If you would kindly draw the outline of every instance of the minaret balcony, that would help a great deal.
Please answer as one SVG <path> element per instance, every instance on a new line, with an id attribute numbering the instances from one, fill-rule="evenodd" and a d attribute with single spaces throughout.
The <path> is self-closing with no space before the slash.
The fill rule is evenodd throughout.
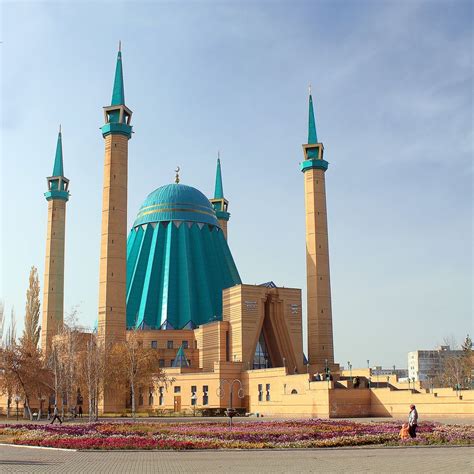
<path id="1" fill-rule="evenodd" d="M 105 124 L 101 128 L 104 139 L 108 134 L 121 134 L 126 136 L 130 139 L 131 138 L 132 130 L 131 122 L 132 112 L 129 108 L 124 105 L 114 105 L 110 106 L 104 107 L 104 116 Z"/>
<path id="2" fill-rule="evenodd" d="M 58 199 L 68 201 L 70 195 L 68 190 L 69 186 L 69 180 L 62 176 L 47 177 L 48 191 L 44 194 L 47 200 Z"/>
<path id="3" fill-rule="evenodd" d="M 310 169 L 321 169 L 327 171 L 329 163 L 323 159 L 324 148 L 322 143 L 317 143 L 315 144 L 304 144 L 303 148 L 305 160 L 301 164 L 301 171 L 304 172 Z"/>

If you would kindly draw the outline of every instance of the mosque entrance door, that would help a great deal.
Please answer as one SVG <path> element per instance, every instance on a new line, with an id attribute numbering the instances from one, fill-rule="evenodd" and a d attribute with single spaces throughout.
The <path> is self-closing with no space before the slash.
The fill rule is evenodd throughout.
<path id="1" fill-rule="evenodd" d="M 174 396 L 174 412 L 180 412 L 181 410 L 181 396 Z"/>

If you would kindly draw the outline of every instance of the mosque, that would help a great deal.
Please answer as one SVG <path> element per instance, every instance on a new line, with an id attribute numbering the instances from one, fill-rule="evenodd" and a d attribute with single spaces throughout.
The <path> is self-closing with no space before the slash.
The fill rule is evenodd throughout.
<path id="1" fill-rule="evenodd" d="M 322 389 L 327 390 L 335 381 L 313 382 L 312 373 L 321 372 L 337 376 L 338 366 L 334 361 L 325 184 L 325 175 L 328 165 L 323 156 L 324 148 L 317 138 L 311 90 L 309 97 L 308 141 L 303 146 L 303 160 L 300 166 L 304 180 L 306 220 L 308 355 L 303 354 L 303 329 L 301 289 L 278 287 L 271 281 L 257 286 L 243 283 L 228 243 L 229 203 L 225 197 L 220 159 L 217 163 L 214 197 L 208 198 L 199 189 L 180 183 L 178 167 L 175 182 L 161 186 L 150 193 L 141 206 L 127 236 L 127 206 L 128 142 L 132 136 L 132 112 L 125 103 L 122 53 L 119 47 L 111 103 L 104 108 L 104 124 L 101 129 L 105 144 L 99 289 L 98 336 L 107 344 L 124 341 L 129 331 L 138 330 L 143 343 L 159 352 L 159 365 L 174 380 L 173 384 L 156 389 L 140 388 L 139 409 L 181 411 L 196 408 L 220 409 L 228 406 L 232 383 L 233 405 L 249 411 L 264 413 L 318 413 L 314 397 Z M 54 337 L 63 323 L 64 254 L 66 206 L 69 198 L 69 182 L 63 171 L 62 135 L 60 130 L 52 176 L 47 178 L 48 225 L 46 249 L 41 347 L 47 354 Z M 105 394 L 101 411 L 117 413 L 126 408 L 127 400 Z"/>
<path id="2" fill-rule="evenodd" d="M 104 108 L 104 124 L 101 129 L 105 144 L 99 286 L 98 336 L 106 346 L 125 341 L 132 330 L 138 333 L 142 344 L 158 351 L 160 367 L 173 382 L 156 387 L 139 387 L 138 410 L 152 414 L 201 410 L 218 412 L 230 406 L 245 412 L 281 416 L 345 417 L 356 416 L 405 416 L 408 404 L 415 402 L 424 415 L 472 416 L 473 395 L 465 394 L 463 401 L 450 389 L 437 389 L 438 394 L 427 391 L 420 385 L 406 388 L 393 374 L 385 382 L 371 385 L 372 369 L 340 370 L 334 359 L 325 180 L 328 163 L 324 158 L 324 148 L 317 136 L 311 91 L 309 95 L 308 137 L 300 167 L 303 174 L 305 205 L 307 296 L 307 358 L 303 352 L 303 327 L 301 289 L 278 287 L 272 282 L 256 285 L 243 284 L 228 243 L 229 203 L 225 197 L 220 159 L 217 164 L 214 196 L 209 199 L 196 188 L 180 183 L 178 167 L 175 182 L 156 188 L 143 203 L 127 236 L 128 142 L 132 136 L 132 112 L 125 104 L 122 57 L 119 46 L 111 104 Z M 63 323 L 64 264 L 66 208 L 69 197 L 69 180 L 64 176 L 61 129 L 60 129 L 52 175 L 47 180 L 48 214 L 41 342 L 43 352 L 47 355 Z M 126 396 L 112 391 L 103 394 L 101 413 L 125 413 L 129 402 Z M 353 386 L 353 374 L 362 380 Z M 291 158 L 288 165 L 296 167 L 296 158 Z"/>

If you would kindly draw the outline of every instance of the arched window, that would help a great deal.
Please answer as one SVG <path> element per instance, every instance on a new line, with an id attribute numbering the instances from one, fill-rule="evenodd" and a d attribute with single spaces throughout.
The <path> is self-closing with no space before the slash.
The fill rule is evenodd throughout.
<path id="1" fill-rule="evenodd" d="M 298 394 L 297 390 L 295 389 L 294 388 L 291 392 L 292 396 L 294 394 Z"/>

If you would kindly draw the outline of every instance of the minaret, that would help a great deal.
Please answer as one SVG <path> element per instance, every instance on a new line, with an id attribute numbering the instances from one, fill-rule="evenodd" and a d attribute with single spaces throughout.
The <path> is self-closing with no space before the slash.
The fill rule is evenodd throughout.
<path id="1" fill-rule="evenodd" d="M 216 213 L 217 219 L 226 239 L 227 239 L 227 224 L 231 214 L 227 211 L 228 207 L 228 201 L 224 197 L 221 169 L 220 158 L 220 154 L 218 153 L 217 167 L 216 174 L 215 187 L 214 198 L 210 199 L 210 201 Z"/>
<path id="2" fill-rule="evenodd" d="M 69 198 L 69 180 L 64 177 L 63 166 L 62 135 L 60 127 L 58 134 L 56 152 L 52 176 L 47 177 L 48 191 L 44 194 L 48 203 L 48 216 L 44 280 L 43 299 L 43 310 L 41 332 L 41 346 L 46 358 L 50 352 L 53 337 L 61 330 L 63 323 L 64 299 L 64 269 L 65 235 L 66 204 Z"/>
<path id="3" fill-rule="evenodd" d="M 105 143 L 104 175 L 103 188 L 101 242 L 100 262 L 98 334 L 106 345 L 125 340 L 126 328 L 126 250 L 127 228 L 127 185 L 128 163 L 128 141 L 131 137 L 132 129 L 130 124 L 132 112 L 125 104 L 121 49 L 119 45 L 111 105 L 104 108 L 105 125 L 101 128 Z"/>
<path id="4" fill-rule="evenodd" d="M 325 180 L 325 173 L 328 167 L 328 162 L 323 159 L 324 148 L 322 143 L 318 143 L 313 107 L 311 88 L 309 94 L 309 110 L 308 143 L 303 146 L 304 160 L 301 164 L 301 169 L 304 174 L 305 194 L 306 229 L 307 281 L 307 320 L 308 358 L 309 364 L 324 368 L 327 362 L 328 367 L 334 363 L 334 355 L 330 280 Z"/>

